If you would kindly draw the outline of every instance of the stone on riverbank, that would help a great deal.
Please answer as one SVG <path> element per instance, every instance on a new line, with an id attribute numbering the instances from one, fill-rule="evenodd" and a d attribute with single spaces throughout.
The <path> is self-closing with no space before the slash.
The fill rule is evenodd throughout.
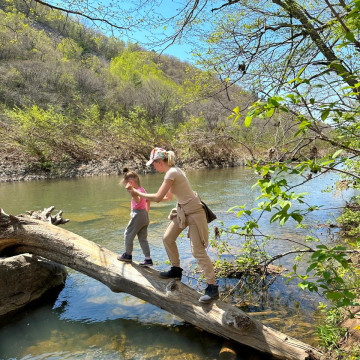
<path id="1" fill-rule="evenodd" d="M 141 174 L 155 171 L 150 167 L 146 167 L 146 160 L 137 159 L 133 160 L 119 159 L 114 157 L 104 160 L 92 160 L 85 162 L 51 163 L 41 164 L 33 159 L 30 163 L 23 161 L 11 161 L 5 160 L 0 158 L 0 182 L 30 181 L 33 180 L 82 177 L 92 176 L 115 175 L 122 174 L 122 169 L 126 167 L 134 170 Z M 184 169 L 219 168 L 234 167 L 246 165 L 246 159 L 223 159 L 223 161 L 213 162 L 206 160 L 199 159 L 195 161 L 184 162 L 180 160 L 176 163 Z"/>

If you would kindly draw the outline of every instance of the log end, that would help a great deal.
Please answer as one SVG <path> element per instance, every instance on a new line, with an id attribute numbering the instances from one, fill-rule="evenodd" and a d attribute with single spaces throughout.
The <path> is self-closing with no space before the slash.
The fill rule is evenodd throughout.
<path id="1" fill-rule="evenodd" d="M 236 360 L 237 358 L 237 354 L 235 348 L 231 342 L 225 341 L 219 353 L 219 359 L 222 360 Z"/>

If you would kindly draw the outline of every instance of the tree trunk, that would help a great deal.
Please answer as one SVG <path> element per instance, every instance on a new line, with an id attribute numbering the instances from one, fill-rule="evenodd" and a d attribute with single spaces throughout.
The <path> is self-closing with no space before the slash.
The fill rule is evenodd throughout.
<path id="1" fill-rule="evenodd" d="M 117 255 L 113 252 L 71 232 L 53 225 L 61 224 L 69 221 L 61 219 L 61 213 L 55 216 L 50 216 L 54 207 L 44 210 L 43 214 L 32 213 L 15 217 L 6 213 L 0 208 L 0 256 L 27 253 L 35 254 L 64 265 L 81 272 L 105 284 L 114 292 L 125 292 L 157 306 L 206 331 L 238 343 L 246 345 L 262 352 L 270 354 L 279 359 L 300 360 L 321 359 L 321 352 L 311 346 L 263 325 L 235 307 L 219 300 L 209 304 L 198 303 L 199 293 L 193 289 L 179 281 L 159 278 L 159 274 L 156 270 L 140 266 L 134 263 L 124 263 L 117 260 Z"/>

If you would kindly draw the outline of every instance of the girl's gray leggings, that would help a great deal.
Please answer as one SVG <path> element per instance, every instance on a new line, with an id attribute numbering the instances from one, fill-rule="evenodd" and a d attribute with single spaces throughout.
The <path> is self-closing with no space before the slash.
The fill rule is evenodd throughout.
<path id="1" fill-rule="evenodd" d="M 130 220 L 125 230 L 124 234 L 125 246 L 125 250 L 128 255 L 132 255 L 133 249 L 133 241 L 136 235 L 137 235 L 141 248 L 145 257 L 150 257 L 150 251 L 149 244 L 147 239 L 149 220 L 148 212 L 144 209 L 138 209 L 136 210 L 132 210 L 130 214 Z"/>

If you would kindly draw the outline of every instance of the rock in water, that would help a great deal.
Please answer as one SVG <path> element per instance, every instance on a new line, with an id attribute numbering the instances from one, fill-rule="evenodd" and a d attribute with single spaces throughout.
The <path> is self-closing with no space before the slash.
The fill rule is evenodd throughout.
<path id="1" fill-rule="evenodd" d="M 20 309 L 35 300 L 40 298 L 47 290 L 64 284 L 67 275 L 66 268 L 62 265 L 53 262 L 38 256 L 29 254 L 23 254 L 4 258 L 0 258 L 0 316 Z"/>

